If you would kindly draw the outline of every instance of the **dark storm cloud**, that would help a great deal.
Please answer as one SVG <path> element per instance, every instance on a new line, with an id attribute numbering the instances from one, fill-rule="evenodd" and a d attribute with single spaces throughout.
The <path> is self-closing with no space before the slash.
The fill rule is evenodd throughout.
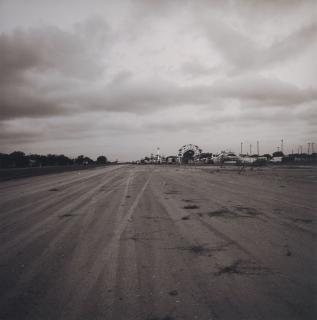
<path id="1" fill-rule="evenodd" d="M 1 145 L 9 145 L 12 143 L 27 143 L 35 141 L 48 139 L 44 129 L 30 126 L 22 127 L 21 125 L 4 122 L 0 122 L 0 137 Z"/>
<path id="2" fill-rule="evenodd" d="M 98 18 L 94 19 L 88 19 L 85 23 L 77 24 L 74 31 L 70 32 L 61 30 L 57 27 L 47 26 L 41 28 L 17 29 L 13 32 L 0 34 L 0 107 L 0 118 L 5 119 L 23 117 L 41 117 L 68 114 L 73 111 L 74 104 L 65 97 L 74 91 L 80 92 L 79 80 L 84 88 L 88 86 L 90 82 L 100 79 L 106 67 L 100 57 L 99 49 L 105 47 L 109 38 L 109 30 L 104 22 Z M 60 95 L 55 91 L 59 87 Z"/>
<path id="3" fill-rule="evenodd" d="M 24 76 L 27 71 L 46 72 L 46 71 L 57 72 L 66 75 L 67 77 L 92 78 L 99 77 L 102 73 L 103 69 L 99 62 L 98 55 L 91 46 L 91 41 L 85 33 L 63 31 L 56 27 L 50 26 L 39 28 L 33 28 L 26 30 L 22 29 L 18 29 L 9 34 L 3 33 L 0 36 L 0 67 L 2 71 L 0 81 L 7 81 L 13 78 L 15 80 Z M 92 29 L 95 27 L 90 20 L 88 25 L 80 26 L 79 30 Z"/>
<path id="4" fill-rule="evenodd" d="M 44 93 L 29 86 L 24 87 L 19 85 L 13 86 L 11 85 L 0 88 L 0 120 L 9 119 L 28 117 L 33 118 L 53 116 L 57 115 L 66 114 L 70 112 L 69 108 L 60 101 L 55 97 L 48 97 Z"/>

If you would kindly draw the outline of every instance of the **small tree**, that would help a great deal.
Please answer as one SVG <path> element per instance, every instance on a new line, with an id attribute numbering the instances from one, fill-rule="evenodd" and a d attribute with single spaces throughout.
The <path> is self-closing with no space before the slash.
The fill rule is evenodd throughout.
<path id="1" fill-rule="evenodd" d="M 87 157 L 84 157 L 83 161 L 84 159 L 83 164 L 86 165 L 90 165 L 94 163 L 94 162 L 91 158 Z"/>
<path id="2" fill-rule="evenodd" d="M 12 167 L 27 167 L 29 163 L 28 157 L 26 156 L 24 152 L 18 151 L 14 151 L 9 155 L 10 163 Z"/>
<path id="3" fill-rule="evenodd" d="M 80 165 L 82 165 L 84 161 L 84 155 L 80 155 L 74 160 L 75 164 Z"/>
<path id="4" fill-rule="evenodd" d="M 277 152 L 273 152 L 273 157 L 284 157 L 284 155 L 282 151 L 275 151 Z"/>
<path id="5" fill-rule="evenodd" d="M 98 156 L 97 159 L 97 164 L 103 165 L 107 164 L 108 161 L 106 157 L 102 155 L 103 156 Z"/>

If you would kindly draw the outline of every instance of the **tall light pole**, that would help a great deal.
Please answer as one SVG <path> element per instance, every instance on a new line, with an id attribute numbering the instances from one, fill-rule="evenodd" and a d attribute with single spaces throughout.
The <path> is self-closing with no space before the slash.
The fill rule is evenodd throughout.
<path id="1" fill-rule="evenodd" d="M 252 154 L 252 144 L 250 144 L 250 157 Z"/>
<path id="2" fill-rule="evenodd" d="M 240 149 L 240 153 L 242 156 L 243 148 L 243 142 L 241 142 Z"/>
<path id="3" fill-rule="evenodd" d="M 157 147 L 157 161 L 160 163 L 161 162 L 160 149 L 161 148 Z"/>
<path id="4" fill-rule="evenodd" d="M 283 139 L 281 139 L 281 152 L 283 152 Z"/>
<path id="5" fill-rule="evenodd" d="M 260 153 L 259 150 L 259 141 L 257 141 L 257 153 L 258 157 Z"/>

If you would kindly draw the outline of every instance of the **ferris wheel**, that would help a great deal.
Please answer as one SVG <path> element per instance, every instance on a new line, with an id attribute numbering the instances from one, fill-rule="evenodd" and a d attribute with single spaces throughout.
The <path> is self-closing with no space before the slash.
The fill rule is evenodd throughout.
<path id="1" fill-rule="evenodd" d="M 202 149 L 201 149 L 196 145 L 190 144 L 189 144 L 182 146 L 178 151 L 178 157 L 180 162 L 181 162 L 185 159 L 189 160 L 189 159 L 193 160 L 199 158 L 200 154 L 202 153 Z"/>

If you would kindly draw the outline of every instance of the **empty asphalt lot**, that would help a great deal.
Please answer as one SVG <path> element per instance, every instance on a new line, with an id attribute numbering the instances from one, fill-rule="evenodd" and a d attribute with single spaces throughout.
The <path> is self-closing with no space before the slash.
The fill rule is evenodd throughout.
<path id="1" fill-rule="evenodd" d="M 240 174 L 234 169 L 139 166 L 126 165 L 0 182 L 0 319 L 138 319 L 142 320 L 203 319 L 317 319 L 317 243 L 317 168 L 268 168 L 249 170 Z"/>

